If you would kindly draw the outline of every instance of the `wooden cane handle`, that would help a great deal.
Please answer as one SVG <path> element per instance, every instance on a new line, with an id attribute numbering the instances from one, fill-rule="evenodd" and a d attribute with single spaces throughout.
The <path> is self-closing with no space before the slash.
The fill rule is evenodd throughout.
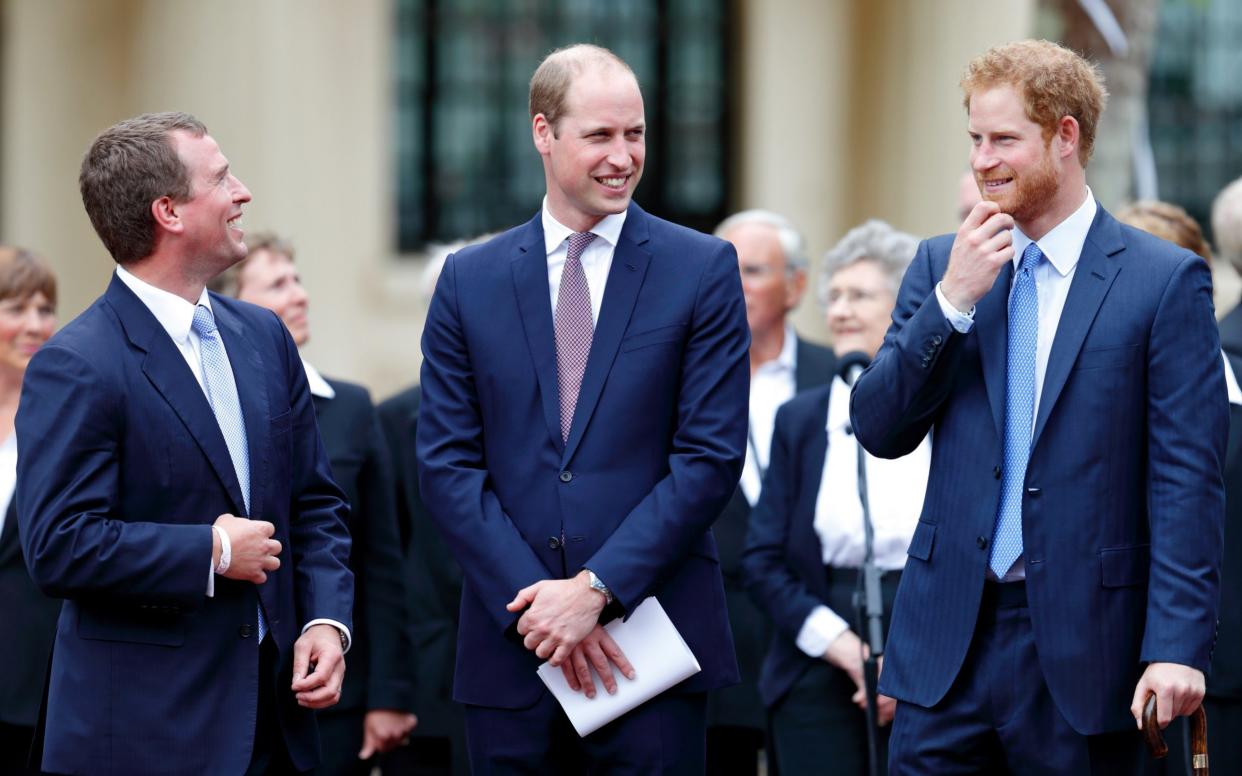
<path id="1" fill-rule="evenodd" d="M 1156 697 L 1155 693 L 1149 693 L 1144 706 L 1142 724 L 1142 731 L 1148 747 L 1153 757 L 1161 760 L 1167 756 L 1168 748 L 1163 738 L 1158 722 Z"/>
<path id="2" fill-rule="evenodd" d="M 1209 776 L 1206 728 L 1206 714 L 1201 704 L 1190 716 L 1191 732 L 1191 764 L 1193 776 Z M 1144 705 L 1142 731 L 1153 758 L 1161 759 L 1167 756 L 1168 748 L 1161 733 L 1157 719 L 1156 698 L 1155 693 L 1150 693 Z"/>

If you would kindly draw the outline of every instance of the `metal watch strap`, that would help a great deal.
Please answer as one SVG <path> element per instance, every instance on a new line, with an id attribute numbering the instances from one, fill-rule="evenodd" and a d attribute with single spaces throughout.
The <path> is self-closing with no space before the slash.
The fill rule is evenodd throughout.
<path id="1" fill-rule="evenodd" d="M 590 588 L 599 592 L 605 596 L 606 604 L 611 604 L 614 600 L 614 596 L 608 588 L 593 571 L 587 568 L 588 578 Z"/>

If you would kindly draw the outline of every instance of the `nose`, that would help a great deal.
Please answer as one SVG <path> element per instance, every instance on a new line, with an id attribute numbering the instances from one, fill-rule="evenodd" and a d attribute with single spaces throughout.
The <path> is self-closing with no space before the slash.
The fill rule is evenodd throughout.
<path id="1" fill-rule="evenodd" d="M 992 148 L 985 139 L 979 145 L 972 148 L 970 158 L 971 169 L 976 172 L 983 172 L 993 168 L 999 164 L 999 159 L 997 159 Z"/>
<path id="2" fill-rule="evenodd" d="M 239 204 L 243 204 L 252 200 L 251 194 L 246 186 L 238 179 L 234 176 L 234 196 L 233 201 Z"/>
<path id="3" fill-rule="evenodd" d="M 619 137 L 610 144 L 607 156 L 607 160 L 610 165 L 620 170 L 624 170 L 629 168 L 631 161 L 631 155 L 626 141 L 623 137 Z"/>

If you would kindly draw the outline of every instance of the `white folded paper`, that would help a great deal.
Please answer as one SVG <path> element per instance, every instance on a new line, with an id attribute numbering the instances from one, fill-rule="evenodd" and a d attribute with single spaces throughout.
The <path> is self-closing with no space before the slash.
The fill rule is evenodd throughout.
<path id="1" fill-rule="evenodd" d="M 571 690 L 561 669 L 545 662 L 536 671 L 561 705 L 580 737 L 584 737 L 701 670 L 700 665 L 656 598 L 650 597 L 643 601 L 626 621 L 614 620 L 605 627 L 635 669 L 635 679 L 629 680 L 614 667 L 614 675 L 618 685 L 616 694 L 608 694 L 594 669 L 590 669 L 598 691 L 593 699 L 588 699 L 584 693 Z"/>

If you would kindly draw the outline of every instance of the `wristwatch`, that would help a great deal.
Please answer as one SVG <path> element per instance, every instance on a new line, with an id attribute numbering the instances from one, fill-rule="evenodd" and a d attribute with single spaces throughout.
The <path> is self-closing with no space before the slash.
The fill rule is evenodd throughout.
<path id="1" fill-rule="evenodd" d="M 588 579 L 590 588 L 599 592 L 605 596 L 606 604 L 610 604 L 614 601 L 614 597 L 609 589 L 591 569 L 586 569 L 588 573 Z"/>

